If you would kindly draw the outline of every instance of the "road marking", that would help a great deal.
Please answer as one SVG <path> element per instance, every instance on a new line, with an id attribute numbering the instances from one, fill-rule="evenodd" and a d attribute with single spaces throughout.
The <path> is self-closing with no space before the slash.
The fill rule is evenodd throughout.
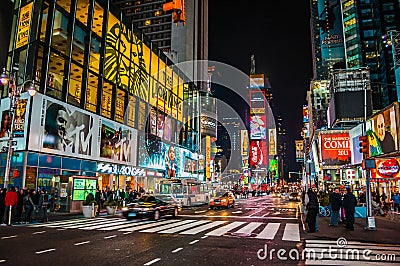
<path id="1" fill-rule="evenodd" d="M 201 239 L 204 239 L 208 237 L 209 236 L 204 235 L 206 236 L 202 236 Z"/>
<path id="2" fill-rule="evenodd" d="M 92 226 L 86 227 L 82 227 L 78 229 L 85 230 L 87 230 L 100 229 L 105 227 L 106 228 L 113 226 L 123 225 L 124 224 L 128 223 L 132 224 L 132 222 L 128 221 L 124 221 L 118 220 L 120 221 L 115 221 L 108 223 L 96 224 Z"/>
<path id="3" fill-rule="evenodd" d="M 236 221 L 234 222 L 229 224 L 214 230 L 210 232 L 206 233 L 206 235 L 211 236 L 221 236 L 229 231 L 234 229 L 238 227 L 243 224 L 245 224 L 245 222 L 240 222 Z"/>
<path id="4" fill-rule="evenodd" d="M 156 262 L 161 260 L 161 258 L 157 258 L 153 260 L 144 264 L 144 266 L 147 266 L 152 264 Z"/>
<path id="5" fill-rule="evenodd" d="M 195 211 L 195 213 L 203 213 L 208 211 L 206 210 L 203 210 L 199 211 Z"/>
<path id="6" fill-rule="evenodd" d="M 33 234 L 41 234 L 47 232 L 45 231 L 40 231 L 32 233 Z"/>
<path id="7" fill-rule="evenodd" d="M 125 235 L 133 233 L 134 232 L 124 232 L 126 233 L 122 233 Z"/>
<path id="8" fill-rule="evenodd" d="M 195 240 L 189 243 L 191 245 L 196 243 L 200 241 L 199 240 Z"/>
<path id="9" fill-rule="evenodd" d="M 193 223 L 191 223 L 176 227 L 160 231 L 157 233 L 164 234 L 170 234 L 185 230 L 186 229 L 198 226 L 199 225 L 206 223 L 209 223 L 209 221 L 205 220 L 201 220 Z"/>
<path id="10" fill-rule="evenodd" d="M 17 237 L 17 235 L 13 235 L 11 236 L 1 237 L 2 241 L 4 239 L 8 239 Z"/>
<path id="11" fill-rule="evenodd" d="M 251 234 L 251 232 L 255 230 L 257 228 L 263 223 L 260 222 L 252 222 L 248 224 L 242 228 L 235 232 L 235 233 L 242 234 Z"/>
<path id="12" fill-rule="evenodd" d="M 104 239 L 108 239 L 116 237 L 118 235 L 110 235 L 112 236 L 108 236 L 104 237 Z"/>
<path id="13" fill-rule="evenodd" d="M 257 217 L 247 216 L 233 216 L 215 215 L 185 215 L 181 214 L 178 216 L 182 217 L 201 218 L 227 218 L 246 219 L 265 219 L 270 220 L 274 219 L 279 220 L 297 220 L 297 218 L 293 217 L 261 217 L 255 216 Z"/>
<path id="14" fill-rule="evenodd" d="M 232 212 L 232 214 L 242 213 L 242 211 L 234 211 L 236 212 Z"/>
<path id="15" fill-rule="evenodd" d="M 253 213 L 254 214 L 249 215 L 250 217 L 254 216 L 254 215 L 259 213 L 260 212 L 261 212 L 267 208 L 264 208 L 260 209 L 260 210 Z"/>
<path id="16" fill-rule="evenodd" d="M 63 228 L 56 229 L 59 231 L 63 231 L 67 229 L 64 228 Z"/>
<path id="17" fill-rule="evenodd" d="M 135 226 L 145 224 L 153 223 L 153 221 L 134 222 L 130 222 L 130 220 L 128 223 L 120 225 L 112 226 L 110 227 L 100 228 L 96 230 L 118 230 L 123 228 Z"/>
<path id="18" fill-rule="evenodd" d="M 285 226 L 284 233 L 282 239 L 282 240 L 287 241 L 300 241 L 300 237 L 299 226 L 298 224 L 288 223 Z"/>
<path id="19" fill-rule="evenodd" d="M 36 252 L 34 253 L 39 254 L 50 252 L 57 250 L 53 248 L 51 249 L 44 250 Z"/>
<path id="20" fill-rule="evenodd" d="M 179 226 L 184 224 L 191 223 L 195 222 L 195 220 L 184 220 L 177 223 L 174 223 L 152 228 L 143 230 L 139 232 L 149 233 L 152 233 L 164 230 L 175 227 Z"/>
<path id="21" fill-rule="evenodd" d="M 262 217 L 266 217 L 269 213 L 268 211 L 266 214 L 262 215 Z"/>
<path id="22" fill-rule="evenodd" d="M 158 222 L 154 222 L 147 224 L 130 228 L 126 228 L 118 230 L 119 231 L 127 232 L 131 232 L 147 228 L 154 227 L 159 225 L 171 223 L 176 222 L 181 220 L 166 220 Z"/>
<path id="23" fill-rule="evenodd" d="M 267 225 L 262 232 L 258 234 L 255 238 L 262 239 L 274 239 L 275 236 L 279 228 L 280 224 L 281 223 L 268 223 Z"/>
<path id="24" fill-rule="evenodd" d="M 76 243 L 73 245 L 77 246 L 85 244 L 90 243 L 90 241 L 85 241 L 83 242 Z"/>
<path id="25" fill-rule="evenodd" d="M 181 251 L 179 250 L 183 250 L 183 248 L 181 247 L 179 248 L 178 248 L 172 251 L 172 253 L 175 253 Z"/>
<path id="26" fill-rule="evenodd" d="M 0 260 L 0 263 L 6 262 L 6 260 Z"/>
<path id="27" fill-rule="evenodd" d="M 193 235 L 204 231 L 211 228 L 218 226 L 222 224 L 227 223 L 227 221 L 215 221 L 208 224 L 203 225 L 196 228 L 191 229 L 186 231 L 184 231 L 178 234 L 180 234 Z"/>

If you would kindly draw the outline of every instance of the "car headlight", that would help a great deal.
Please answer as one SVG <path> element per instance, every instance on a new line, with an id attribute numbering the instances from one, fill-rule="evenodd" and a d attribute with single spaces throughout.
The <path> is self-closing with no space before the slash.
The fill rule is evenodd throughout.
<path id="1" fill-rule="evenodd" d="M 222 199 L 221 202 L 226 202 L 227 200 L 226 199 Z"/>
<path id="2" fill-rule="evenodd" d="M 124 211 L 128 211 L 130 209 L 128 207 L 124 207 L 120 210 Z"/>
<path id="3" fill-rule="evenodd" d="M 210 202 L 214 202 L 214 199 L 210 199 Z"/>
<path id="4" fill-rule="evenodd" d="M 152 208 L 143 208 L 142 211 L 148 211 L 152 210 Z"/>

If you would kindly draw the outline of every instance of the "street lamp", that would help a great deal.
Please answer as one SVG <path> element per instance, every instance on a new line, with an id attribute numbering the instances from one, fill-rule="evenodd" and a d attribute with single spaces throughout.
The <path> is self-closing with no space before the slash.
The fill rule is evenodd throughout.
<path id="1" fill-rule="evenodd" d="M 26 84 L 30 83 L 30 85 L 26 91 L 27 91 L 30 96 L 35 96 L 37 92 L 35 85 L 35 80 L 27 80 L 20 85 L 22 86 L 16 86 L 16 78 L 14 74 L 4 68 L 0 77 L 0 85 L 4 86 L 9 85 L 10 110 L 10 115 L 9 119 L 11 120 L 11 126 L 9 134 L 8 143 L 7 145 L 8 147 L 6 162 L 6 165 L 4 181 L 4 188 L 8 187 L 9 178 L 10 174 L 10 167 L 13 150 L 12 146 L 13 142 L 13 138 L 15 117 L 15 112 L 22 92 L 24 92 Z M 13 69 L 18 71 L 18 67 Z"/>

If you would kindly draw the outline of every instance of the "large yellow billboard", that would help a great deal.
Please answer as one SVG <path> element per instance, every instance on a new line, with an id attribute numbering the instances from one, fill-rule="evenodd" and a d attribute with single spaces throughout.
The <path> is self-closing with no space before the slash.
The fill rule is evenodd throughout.
<path id="1" fill-rule="evenodd" d="M 28 42 L 30 30 L 31 23 L 32 11 L 33 2 L 32 2 L 21 8 L 20 13 L 20 15 L 18 25 L 18 30 L 16 40 L 16 48 L 14 49 L 17 49 L 27 44 L 28 44 Z"/>

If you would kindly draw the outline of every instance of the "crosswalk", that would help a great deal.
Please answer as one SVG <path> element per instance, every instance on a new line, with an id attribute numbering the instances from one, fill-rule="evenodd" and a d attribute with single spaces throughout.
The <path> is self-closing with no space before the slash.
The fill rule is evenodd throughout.
<path id="1" fill-rule="evenodd" d="M 168 219 L 156 221 L 146 220 L 133 220 L 129 221 L 121 218 L 108 218 L 99 217 L 92 219 L 82 218 L 30 225 L 27 227 L 38 228 L 57 228 L 58 230 L 73 229 L 86 230 L 115 231 L 123 232 L 127 234 L 131 232 L 169 234 L 194 235 L 202 233 L 207 236 L 219 237 L 227 235 L 234 236 L 241 236 L 256 239 L 261 239 L 270 240 L 275 239 L 279 234 L 283 241 L 300 241 L 300 232 L 298 223 L 285 223 L 287 224 L 275 223 L 250 222 L 244 221 L 230 221 L 183 219 Z M 280 228 L 283 234 L 278 233 Z"/>
<path id="2" fill-rule="evenodd" d="M 379 244 L 353 241 L 348 241 L 342 237 L 337 240 L 305 240 L 305 248 L 303 251 L 302 256 L 305 261 L 305 265 L 378 265 L 400 265 L 400 245 Z"/>

